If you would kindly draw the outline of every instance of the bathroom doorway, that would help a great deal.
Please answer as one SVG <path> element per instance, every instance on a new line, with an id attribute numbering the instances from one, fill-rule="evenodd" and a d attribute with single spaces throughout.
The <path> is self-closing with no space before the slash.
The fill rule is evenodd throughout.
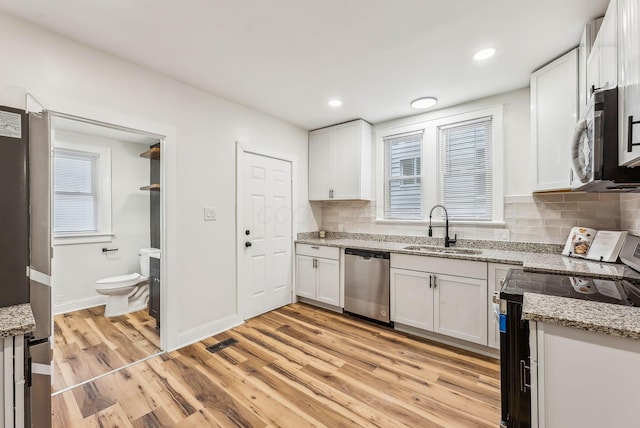
<path id="1" fill-rule="evenodd" d="M 161 136 L 51 112 L 52 179 L 51 186 L 53 256 L 51 278 L 53 315 L 53 341 L 52 392 L 56 394 L 116 370 L 158 354 L 162 351 L 160 299 L 162 243 L 161 217 L 163 200 L 160 184 L 162 164 L 161 152 L 163 140 Z"/>

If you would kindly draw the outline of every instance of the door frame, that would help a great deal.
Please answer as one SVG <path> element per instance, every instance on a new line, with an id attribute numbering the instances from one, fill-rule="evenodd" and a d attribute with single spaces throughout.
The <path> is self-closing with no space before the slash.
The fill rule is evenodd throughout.
<path id="1" fill-rule="evenodd" d="M 170 128 L 161 128 L 156 132 L 147 130 L 147 126 L 132 126 L 122 125 L 108 118 L 102 120 L 88 117 L 83 114 L 74 114 L 53 110 L 47 110 L 52 118 L 59 117 L 95 126 L 100 126 L 114 130 L 156 138 L 160 144 L 160 149 L 163 154 L 160 158 L 160 246 L 163 252 L 160 262 L 160 269 L 162 281 L 160 283 L 160 324 L 164 327 L 160 328 L 160 354 L 169 348 L 170 334 L 167 327 L 169 323 L 168 318 L 169 309 L 167 304 L 169 291 L 168 268 L 169 264 L 166 250 L 168 238 L 167 234 L 169 230 L 167 218 L 168 209 L 167 200 L 168 195 L 167 186 L 169 179 L 167 172 L 167 168 L 171 162 L 170 158 L 172 153 L 168 153 L 175 136 L 173 132 L 168 132 Z M 53 337 L 53 297 L 51 302 L 52 308 L 51 333 Z M 53 150 L 48 158 L 53 163 Z M 53 188 L 49 188 L 50 195 L 52 199 Z M 53 231 L 51 237 L 51 245 L 53 249 Z M 50 133 L 54 128 L 50 122 Z M 53 222 L 53 211 L 50 216 Z M 51 210 L 53 210 L 53 202 L 51 202 Z M 53 141 L 50 141 L 51 147 L 53 147 Z"/>
<path id="2" fill-rule="evenodd" d="M 236 141 L 236 254 L 236 314 L 243 323 L 246 319 L 246 315 L 247 307 L 246 303 L 242 298 L 247 280 L 242 268 L 243 252 L 243 248 L 242 244 L 245 240 L 243 221 L 245 211 L 243 195 L 244 188 L 242 169 L 246 153 L 275 159 L 291 163 L 291 268 L 291 301 L 293 304 L 295 293 L 295 244 L 295 234 L 297 233 L 296 216 L 295 217 L 297 202 L 295 184 L 297 180 L 296 168 L 297 160 L 296 156 L 288 154 L 276 152 L 259 147 L 255 147 L 244 141 Z"/>

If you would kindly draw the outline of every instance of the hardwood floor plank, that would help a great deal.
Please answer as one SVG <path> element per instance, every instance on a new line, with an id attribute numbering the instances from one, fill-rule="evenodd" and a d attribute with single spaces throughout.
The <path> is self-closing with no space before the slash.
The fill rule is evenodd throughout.
<path id="1" fill-rule="evenodd" d="M 134 428 L 133 427 L 126 415 L 119 404 L 115 402 L 115 404 L 97 413 L 99 424 L 102 428 L 103 427 Z"/>
<path id="2" fill-rule="evenodd" d="M 159 352 L 159 332 L 150 330 L 148 325 L 155 324 L 155 320 L 144 310 L 118 317 L 104 318 L 104 306 L 101 306 L 54 316 L 54 350 L 53 354 L 55 374 L 53 388 L 54 392 L 77 384 L 152 355 Z"/>
<path id="3" fill-rule="evenodd" d="M 479 356 L 303 304 L 294 304 L 254 318 L 233 329 L 172 352 L 155 357 L 53 397 L 53 427 L 116 426 L 151 427 L 399 427 L 498 427 L 500 416 L 499 363 L 495 360 Z M 74 352 L 88 341 L 85 331 L 57 341 L 56 347 Z M 130 339 L 145 334 L 108 333 L 97 320 L 95 324 L 118 352 L 123 337 Z M 215 353 L 209 352 L 204 348 L 228 338 L 237 339 L 237 343 Z M 134 317 L 119 327 L 141 329 L 144 321 Z M 71 319 L 61 321 L 60 331 L 73 331 Z M 75 375 L 68 366 L 60 366 L 61 377 Z M 110 346 L 103 344 L 97 348 L 105 355 Z M 91 365 L 80 363 L 81 370 L 90 371 Z M 91 321 L 79 329 L 92 327 Z M 95 309 L 89 315 L 100 314 Z"/>

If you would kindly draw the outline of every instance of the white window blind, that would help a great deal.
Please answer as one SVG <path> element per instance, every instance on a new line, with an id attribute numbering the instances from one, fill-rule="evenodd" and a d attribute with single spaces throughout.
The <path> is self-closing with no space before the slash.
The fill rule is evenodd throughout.
<path id="1" fill-rule="evenodd" d="M 54 211 L 53 216 L 54 234 L 77 233 L 97 233 L 97 224 L 98 184 L 96 171 L 99 155 L 94 153 L 62 149 L 55 149 L 54 156 Z"/>
<path id="2" fill-rule="evenodd" d="M 397 135 L 384 138 L 386 163 L 385 184 L 385 218 L 394 219 L 419 219 L 423 217 L 422 190 L 422 153 L 423 131 L 416 133 Z"/>
<path id="3" fill-rule="evenodd" d="M 461 220 L 492 221 L 492 167 L 491 163 L 492 127 L 492 117 L 487 117 L 476 120 L 445 126 L 439 128 L 440 173 L 440 201 L 447 209 L 450 219 Z"/>

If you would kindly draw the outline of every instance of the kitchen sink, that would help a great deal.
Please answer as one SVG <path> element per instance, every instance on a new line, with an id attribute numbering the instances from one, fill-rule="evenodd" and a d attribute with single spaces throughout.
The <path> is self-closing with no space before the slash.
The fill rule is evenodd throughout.
<path id="1" fill-rule="evenodd" d="M 471 255 L 475 255 L 483 253 L 481 250 L 470 249 L 460 248 L 442 247 L 422 245 L 416 245 L 404 247 L 405 250 L 431 252 L 445 254 L 452 254 Z"/>

